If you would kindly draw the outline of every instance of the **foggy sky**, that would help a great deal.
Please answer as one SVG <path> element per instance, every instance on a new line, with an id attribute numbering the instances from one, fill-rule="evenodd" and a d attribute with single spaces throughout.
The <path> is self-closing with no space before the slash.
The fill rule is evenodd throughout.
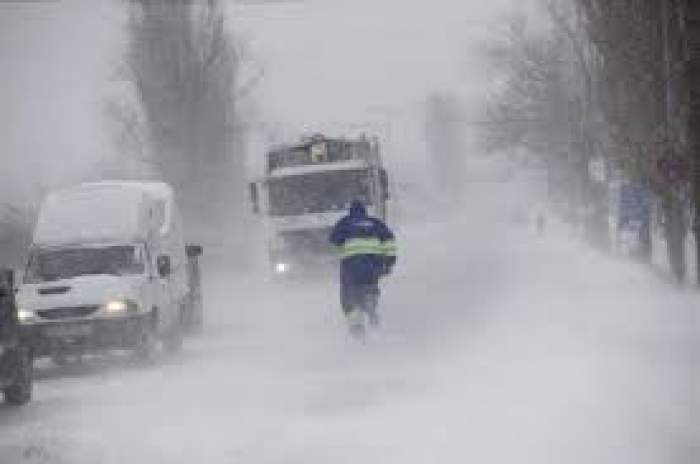
<path id="1" fill-rule="evenodd" d="M 478 69 L 471 69 L 476 63 L 470 60 L 472 42 L 490 29 L 509 2 L 502 0 L 491 1 L 421 0 L 417 1 L 384 0 L 351 2 L 329 1 L 292 2 L 278 6 L 248 4 L 231 8 L 236 31 L 246 39 L 267 72 L 262 92 L 266 114 L 282 119 L 287 124 L 298 124 L 299 120 L 318 125 L 331 121 L 356 121 L 366 115 L 368 109 L 379 107 L 401 108 L 421 100 L 431 91 L 462 89 L 473 90 L 479 79 Z"/>
<path id="2" fill-rule="evenodd" d="M 249 0 L 244 4 L 229 8 L 234 32 L 244 39 L 257 66 L 265 68 L 265 78 L 256 96 L 261 107 L 261 120 L 272 127 L 258 135 L 259 151 L 271 138 L 277 142 L 295 136 L 298 132 L 321 131 L 337 134 L 362 131 L 377 133 L 385 140 L 387 162 L 399 168 L 424 162 L 422 144 L 422 105 L 430 92 L 451 92 L 468 96 L 480 92 L 484 85 L 478 54 L 474 49 L 510 7 L 521 7 L 530 2 L 463 0 L 362 0 L 354 2 L 327 0 L 264 3 Z"/>
<path id="3" fill-rule="evenodd" d="M 110 149 L 101 110 L 103 93 L 109 84 L 110 73 L 116 62 L 121 18 L 111 2 L 100 0 L 81 1 L 73 0 L 54 2 L 0 2 L 0 137 L 3 153 L 3 170 L 13 182 L 11 188 L 6 181 L 1 189 L 5 196 L 10 192 L 21 197 L 35 191 L 39 185 L 49 188 L 76 180 Z"/>
<path id="4" fill-rule="evenodd" d="M 352 2 L 336 0 L 274 1 L 247 0 L 245 4 L 229 2 L 230 29 L 247 44 L 247 73 L 253 75 L 256 69 L 264 68 L 265 76 L 251 102 L 259 112 L 252 117 L 288 137 L 305 129 L 336 134 L 363 131 L 379 133 L 394 150 L 393 162 L 409 160 L 420 145 L 420 105 L 430 91 L 450 91 L 466 94 L 480 91 L 479 63 L 474 61 L 473 48 L 510 4 L 522 6 L 524 2 L 506 0 L 476 1 L 454 0 L 361 0 Z M 65 0 L 53 2 L 0 3 L 0 137 L 10 179 L 23 179 L 9 190 L 23 194 L 76 181 L 90 174 L 98 161 L 113 154 L 102 105 L 126 41 L 123 25 L 124 4 L 115 0 Z M 252 136 L 254 157 L 270 139 L 270 129 Z"/>

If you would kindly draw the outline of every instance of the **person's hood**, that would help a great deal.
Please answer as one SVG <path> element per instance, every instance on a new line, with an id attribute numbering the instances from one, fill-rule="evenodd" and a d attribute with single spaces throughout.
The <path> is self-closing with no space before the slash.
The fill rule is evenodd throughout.
<path id="1" fill-rule="evenodd" d="M 366 208 L 362 202 L 358 201 L 353 201 L 350 207 L 349 214 L 350 216 L 355 217 L 367 217 L 367 212 Z"/>

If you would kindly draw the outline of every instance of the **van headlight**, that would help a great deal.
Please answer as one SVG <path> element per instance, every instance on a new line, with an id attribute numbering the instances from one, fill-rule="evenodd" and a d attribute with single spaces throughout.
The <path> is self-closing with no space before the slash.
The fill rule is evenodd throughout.
<path id="1" fill-rule="evenodd" d="M 111 300 L 103 305 L 103 310 L 108 313 L 115 314 L 120 314 L 130 312 L 135 312 L 137 309 L 137 305 L 133 301 L 125 300 Z"/>
<path id="2" fill-rule="evenodd" d="M 35 317 L 35 312 L 31 310 L 23 309 L 18 309 L 17 314 L 18 319 L 20 323 L 32 321 Z"/>

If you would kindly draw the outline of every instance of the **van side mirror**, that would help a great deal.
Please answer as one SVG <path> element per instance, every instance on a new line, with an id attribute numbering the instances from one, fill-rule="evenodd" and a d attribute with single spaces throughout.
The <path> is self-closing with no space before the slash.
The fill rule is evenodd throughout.
<path id="1" fill-rule="evenodd" d="M 186 245 L 186 253 L 188 257 L 192 258 L 201 256 L 203 253 L 203 248 L 201 245 L 195 244 L 188 244 L 190 245 Z"/>
<path id="2" fill-rule="evenodd" d="M 258 191 L 258 187 L 256 182 L 251 182 L 249 185 L 249 194 L 253 212 L 257 215 L 260 211 L 259 198 Z"/>
<path id="3" fill-rule="evenodd" d="M 171 275 L 171 261 L 169 256 L 165 255 L 160 255 L 157 259 L 157 267 L 158 273 L 161 278 L 165 278 Z"/>

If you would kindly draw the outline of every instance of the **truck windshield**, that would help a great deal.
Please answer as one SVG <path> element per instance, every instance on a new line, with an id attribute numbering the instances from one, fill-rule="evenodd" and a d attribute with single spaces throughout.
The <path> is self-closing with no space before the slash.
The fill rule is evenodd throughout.
<path id="1" fill-rule="evenodd" d="M 140 274 L 144 272 L 145 267 L 140 248 L 132 246 L 107 246 L 103 247 L 62 248 L 56 249 L 36 249 L 31 253 L 25 279 L 26 283 L 36 283 L 71 278 L 84 275 L 125 275 Z"/>
<path id="2" fill-rule="evenodd" d="M 370 205 L 370 177 L 368 169 L 352 170 L 316 173 L 278 178 L 270 180 L 269 189 L 270 215 L 275 216 L 284 216 L 345 210 L 353 200 L 359 200 Z"/>

